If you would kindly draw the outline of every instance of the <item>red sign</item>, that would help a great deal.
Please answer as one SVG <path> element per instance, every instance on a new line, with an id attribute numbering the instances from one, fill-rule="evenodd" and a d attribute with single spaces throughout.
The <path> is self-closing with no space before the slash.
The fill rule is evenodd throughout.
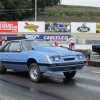
<path id="1" fill-rule="evenodd" d="M 0 32 L 18 32 L 18 21 L 0 21 Z"/>

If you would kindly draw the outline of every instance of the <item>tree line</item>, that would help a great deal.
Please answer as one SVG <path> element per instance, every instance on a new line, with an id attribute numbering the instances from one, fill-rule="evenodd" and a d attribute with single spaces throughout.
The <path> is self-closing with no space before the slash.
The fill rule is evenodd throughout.
<path id="1" fill-rule="evenodd" d="M 27 17 L 34 16 L 35 12 L 35 0 L 0 0 L 0 20 L 22 20 Z M 37 0 L 37 11 L 39 12 L 43 12 L 45 8 L 45 7 L 50 6 L 51 7 L 55 5 L 59 5 L 57 4 L 61 2 L 61 0 Z"/>

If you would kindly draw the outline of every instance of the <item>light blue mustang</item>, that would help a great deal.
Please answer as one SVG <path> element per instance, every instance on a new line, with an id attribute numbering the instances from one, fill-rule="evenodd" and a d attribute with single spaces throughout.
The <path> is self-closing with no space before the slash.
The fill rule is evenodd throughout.
<path id="1" fill-rule="evenodd" d="M 77 70 L 81 70 L 84 67 L 86 59 L 82 53 L 71 51 L 68 50 L 60 47 L 56 47 L 52 45 L 46 41 L 42 40 L 32 40 L 25 39 L 21 40 L 14 40 L 6 42 L 1 48 L 0 51 L 0 74 L 1 74 L 5 73 L 7 69 L 19 70 L 24 71 L 28 71 L 29 73 L 30 79 L 34 82 L 40 82 L 42 78 L 42 74 L 45 72 L 63 72 L 66 78 L 73 78 L 75 75 Z"/>

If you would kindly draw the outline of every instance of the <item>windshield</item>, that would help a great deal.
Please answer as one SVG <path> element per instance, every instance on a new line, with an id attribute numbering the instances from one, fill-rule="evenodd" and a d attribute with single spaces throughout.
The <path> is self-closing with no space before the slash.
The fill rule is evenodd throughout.
<path id="1" fill-rule="evenodd" d="M 23 50 L 32 50 L 32 47 L 35 46 L 40 46 L 45 47 L 52 46 L 49 42 L 42 40 L 24 40 L 26 41 L 22 41 L 22 44 Z"/>
<path id="2" fill-rule="evenodd" d="M 64 25 L 63 24 L 59 24 L 59 27 L 64 27 Z"/>

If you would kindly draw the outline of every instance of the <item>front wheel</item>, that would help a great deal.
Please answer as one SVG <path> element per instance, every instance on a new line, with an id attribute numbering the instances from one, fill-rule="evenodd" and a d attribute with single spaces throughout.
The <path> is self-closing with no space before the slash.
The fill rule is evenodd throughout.
<path id="1" fill-rule="evenodd" d="M 32 63 L 29 67 L 29 75 L 31 80 L 36 83 L 40 82 L 42 78 L 42 73 L 41 73 L 39 68 L 37 64 L 36 63 Z"/>
<path id="2" fill-rule="evenodd" d="M 5 74 L 7 70 L 6 67 L 5 69 L 1 61 L 0 62 L 0 74 Z"/>
<path id="3" fill-rule="evenodd" d="M 74 71 L 70 72 L 63 72 L 63 73 L 66 78 L 71 79 L 75 76 L 76 72 L 77 71 Z"/>

